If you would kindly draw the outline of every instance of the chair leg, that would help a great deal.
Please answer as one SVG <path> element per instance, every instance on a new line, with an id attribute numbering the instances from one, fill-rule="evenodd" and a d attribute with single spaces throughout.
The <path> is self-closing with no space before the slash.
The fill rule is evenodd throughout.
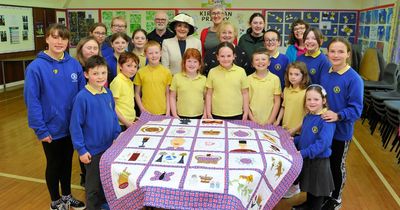
<path id="1" fill-rule="evenodd" d="M 387 137 L 386 138 L 384 143 L 383 141 L 384 147 L 386 149 L 390 141 L 390 140 L 392 137 L 394 131 L 393 127 L 388 133 Z"/>

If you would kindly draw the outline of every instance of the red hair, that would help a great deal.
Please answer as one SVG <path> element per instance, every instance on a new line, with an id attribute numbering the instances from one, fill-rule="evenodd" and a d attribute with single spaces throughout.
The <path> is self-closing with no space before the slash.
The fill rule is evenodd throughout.
<path id="1" fill-rule="evenodd" d="M 181 64 L 182 72 L 186 72 L 186 69 L 185 64 L 187 59 L 193 58 L 199 61 L 200 66 L 198 70 L 198 73 L 202 73 L 203 68 L 203 64 L 201 55 L 200 51 L 194 48 L 188 48 L 185 52 L 183 56 L 182 57 L 182 62 Z"/>

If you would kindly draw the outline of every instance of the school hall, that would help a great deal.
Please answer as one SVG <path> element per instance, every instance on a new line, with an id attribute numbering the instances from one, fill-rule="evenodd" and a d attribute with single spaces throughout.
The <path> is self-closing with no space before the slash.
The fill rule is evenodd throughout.
<path id="1" fill-rule="evenodd" d="M 67 59 L 84 70 L 88 60 L 85 53 L 92 53 L 93 46 L 87 48 L 85 39 L 89 36 L 96 42 L 97 55 L 104 56 L 108 71 L 114 71 L 113 79 L 121 71 L 114 41 L 122 36 L 115 38 L 114 34 L 126 34 L 126 44 L 121 51 L 130 51 L 138 57 L 138 70 L 151 62 L 134 34 L 141 33 L 160 44 L 160 64 L 172 71 L 167 74 L 182 76 L 188 73 L 180 73 L 182 66 L 185 48 L 194 48 L 203 56 L 206 72 L 201 78 L 206 88 L 210 89 L 208 73 L 224 67 L 218 54 L 223 47 L 217 48 L 220 42 L 229 42 L 236 57 L 231 65 L 243 68 L 243 75 L 256 78 L 257 69 L 252 60 L 258 48 L 269 50 L 272 45 L 276 45 L 276 51 L 268 55 L 271 62 L 279 62 L 277 55 L 284 55 L 295 49 L 294 60 L 301 56 L 312 57 L 306 43 L 307 34 L 300 43 L 295 34 L 301 29 L 292 24 L 299 19 L 307 23 L 306 33 L 313 27 L 322 33 L 322 43 L 316 48 L 333 66 L 324 70 L 332 72 L 335 60 L 331 58 L 328 44 L 337 37 L 343 37 L 352 45 L 347 67 L 355 70 L 362 80 L 363 86 L 362 109 L 361 117 L 354 122 L 354 131 L 347 150 L 345 183 L 336 209 L 367 209 L 400 209 L 400 97 L 400 0 L 312 1 L 213 0 L 179 1 L 152 0 L 127 1 L 85 0 L 33 0 L 28 2 L 20 0 L 1 0 L 0 8 L 0 209 L 49 209 L 78 209 L 82 209 L 79 203 L 75 207 L 73 202 L 84 202 L 87 209 L 91 209 L 82 180 L 82 171 L 77 150 L 73 151 L 70 194 L 74 200 L 67 201 L 61 184 L 59 198 L 55 199 L 46 181 L 46 145 L 38 140 L 38 136 L 47 138 L 44 134 L 32 129 L 28 107 L 30 97 L 27 88 L 33 61 L 43 55 L 52 57 L 52 53 L 62 48 L 60 63 Z M 289 198 L 282 197 L 302 171 L 303 159 L 283 128 L 270 125 L 259 126 L 255 120 L 238 123 L 237 128 L 230 123 L 219 121 L 218 114 L 209 111 L 215 119 L 191 120 L 146 115 L 130 128 L 120 122 L 121 129 L 126 129 L 117 139 L 123 139 L 104 152 L 99 168 L 104 191 L 107 202 L 101 204 L 101 209 L 146 209 L 273 209 L 277 210 L 296 209 L 307 201 L 307 192 L 301 192 Z M 49 37 L 46 31 L 54 24 L 64 25 L 69 32 L 68 44 L 64 48 L 52 43 L 53 33 Z M 226 139 L 221 150 L 199 149 L 202 141 L 217 148 L 209 139 Z M 266 147 L 264 141 L 278 134 L 282 140 L 281 144 L 273 144 L 268 152 L 258 151 Z M 279 74 L 282 66 L 275 64 L 267 69 L 280 78 L 283 92 L 285 77 Z M 74 84 L 87 74 L 72 73 L 66 77 Z M 258 152 L 263 154 L 260 165 L 244 169 L 249 162 L 257 163 Z M 188 126 L 193 135 L 205 134 L 191 138 L 180 133 Z M 339 113 L 335 121 L 348 120 L 350 114 Z M 228 30 L 232 28 L 232 37 L 218 27 L 218 20 Z M 45 98 L 43 107 L 48 107 L 52 114 L 57 111 Z M 264 140 L 259 133 L 261 128 L 271 131 Z M 60 75 L 65 67 L 51 69 L 51 74 Z M 188 116 L 180 113 L 178 100 L 173 107 L 178 116 Z M 266 36 L 266 31 L 280 34 L 277 39 Z M 242 119 L 246 112 L 243 107 L 243 113 L 228 119 Z M 207 94 L 205 90 L 204 95 L 204 114 L 208 111 L 206 106 Z M 251 21 L 255 18 L 261 18 L 260 27 Z M 65 104 L 65 110 L 73 111 L 73 104 Z M 155 33 L 162 28 L 166 31 L 163 37 Z M 181 23 L 186 23 L 186 31 L 181 35 Z M 314 67 L 308 68 L 311 77 L 316 73 Z M 98 31 L 93 25 L 99 23 L 104 30 Z M 54 101 L 66 99 L 63 92 L 60 98 L 54 97 Z M 109 87 L 112 79 L 108 78 L 104 86 Z M 164 143 L 151 143 L 154 138 Z M 183 36 L 185 45 L 177 41 Z M 248 131 L 256 132 L 244 138 Z M 130 85 L 137 84 L 132 77 Z M 135 100 L 136 113 L 140 112 Z M 239 143 L 229 142 L 232 137 Z M 217 137 L 205 137 L 211 133 Z M 208 206 L 205 200 L 214 202 Z M 54 88 L 62 91 L 62 86 Z M 136 176 L 134 170 L 141 171 Z M 173 80 L 174 89 L 178 87 Z M 225 136 L 219 137 L 221 131 Z M 227 203 L 218 204 L 222 200 Z M 179 176 L 178 182 L 174 177 Z"/>

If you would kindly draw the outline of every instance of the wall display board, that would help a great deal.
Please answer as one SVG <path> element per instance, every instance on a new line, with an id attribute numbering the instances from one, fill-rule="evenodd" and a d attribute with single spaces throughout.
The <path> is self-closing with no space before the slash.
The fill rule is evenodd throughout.
<path id="1" fill-rule="evenodd" d="M 89 30 L 92 24 L 99 21 L 99 14 L 98 10 L 69 10 L 68 13 L 68 25 L 71 33 L 70 46 L 72 47 L 76 46 L 81 38 L 88 36 L 89 32 Z"/>
<path id="2" fill-rule="evenodd" d="M 358 42 L 362 47 L 362 51 L 368 48 L 377 48 L 382 50 L 385 60 L 388 61 L 390 60 L 389 44 L 391 36 L 391 29 L 393 21 L 393 6 L 385 8 L 377 8 L 364 11 L 360 11 L 360 16 L 358 36 Z"/>
<path id="3" fill-rule="evenodd" d="M 111 33 L 111 22 L 113 17 L 120 16 L 124 17 L 127 21 L 127 27 L 126 32 L 130 37 L 134 30 L 140 28 L 144 29 L 148 32 L 150 32 L 154 29 L 155 25 L 154 21 L 154 17 L 157 11 L 158 10 L 101 10 L 101 22 L 107 26 L 107 32 L 109 36 Z M 165 10 L 170 20 L 175 16 L 175 10 Z"/>
<path id="4" fill-rule="evenodd" d="M 242 35 L 246 33 L 246 31 L 249 26 L 248 22 L 250 17 L 252 14 L 257 12 L 262 13 L 262 12 L 261 8 L 260 10 L 226 10 L 225 15 L 225 20 L 227 20 L 234 24 L 238 29 L 239 34 L 238 38 Z M 194 35 L 198 37 L 199 37 L 202 29 L 208 27 L 212 25 L 211 17 L 208 9 L 196 10 L 190 9 L 192 10 L 179 10 L 179 12 L 182 12 L 187 14 L 193 17 L 194 19 L 195 25 L 196 25 L 198 29 Z"/>
<path id="5" fill-rule="evenodd" d="M 26 51 L 34 50 L 35 48 L 34 40 L 33 17 L 32 12 L 32 8 L 19 7 L 5 6 L 0 6 L 0 53 L 6 53 Z"/>
<path id="6" fill-rule="evenodd" d="M 326 47 L 329 41 L 333 37 L 339 36 L 346 37 L 351 43 L 355 43 L 357 20 L 357 11 L 299 11 L 290 10 L 286 11 L 266 11 L 266 19 L 267 29 L 273 28 L 279 31 L 283 36 L 282 46 L 287 46 L 289 38 L 290 31 L 290 27 L 293 21 L 297 19 L 302 19 L 309 23 L 311 27 L 315 27 L 319 28 L 325 37 L 322 47 Z"/>

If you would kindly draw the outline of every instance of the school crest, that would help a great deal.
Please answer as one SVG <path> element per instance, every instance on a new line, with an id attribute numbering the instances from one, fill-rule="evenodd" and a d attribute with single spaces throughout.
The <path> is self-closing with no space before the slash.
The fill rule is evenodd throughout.
<path id="1" fill-rule="evenodd" d="M 282 69 L 280 68 L 282 68 L 280 64 L 276 64 L 274 67 L 276 71 L 277 70 L 278 71 Z"/>
<path id="2" fill-rule="evenodd" d="M 313 126 L 312 128 L 312 132 L 315 134 L 318 133 L 318 127 L 317 126 Z"/>
<path id="3" fill-rule="evenodd" d="M 53 69 L 53 73 L 56 74 L 58 74 L 58 69 Z"/>
<path id="4" fill-rule="evenodd" d="M 314 68 L 313 67 L 310 71 L 311 76 L 312 75 L 315 75 L 316 73 L 316 69 Z"/>
<path id="5" fill-rule="evenodd" d="M 77 74 L 76 73 L 72 73 L 71 76 L 72 82 L 77 82 Z"/>
<path id="6" fill-rule="evenodd" d="M 340 93 L 340 91 L 341 91 L 339 86 L 335 86 L 333 89 L 334 93 Z"/>

